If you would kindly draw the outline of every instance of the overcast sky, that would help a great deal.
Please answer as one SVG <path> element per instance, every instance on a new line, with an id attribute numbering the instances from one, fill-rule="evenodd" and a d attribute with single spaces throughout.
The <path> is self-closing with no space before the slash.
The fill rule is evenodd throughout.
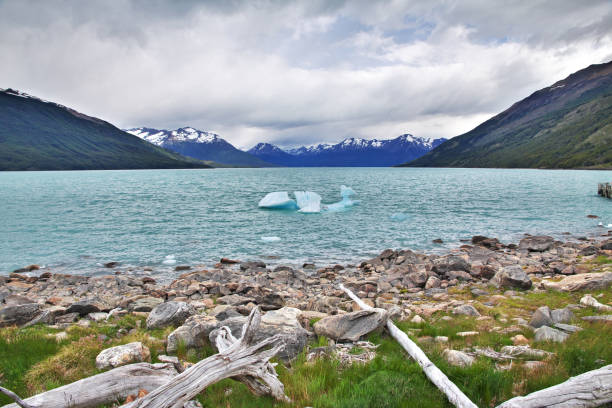
<path id="1" fill-rule="evenodd" d="M 262 140 L 286 146 L 339 141 L 346 137 L 392 138 L 404 133 L 431 138 L 457 136 L 530 94 L 590 64 L 612 61 L 612 0 L 442 1 L 258 1 L 114 0 L 110 1 L 0 0 L 0 88 L 12 87 L 101 118 L 123 128 L 142 126 L 170 129 L 187 126 L 216 132 L 238 147 L 249 147 Z"/>

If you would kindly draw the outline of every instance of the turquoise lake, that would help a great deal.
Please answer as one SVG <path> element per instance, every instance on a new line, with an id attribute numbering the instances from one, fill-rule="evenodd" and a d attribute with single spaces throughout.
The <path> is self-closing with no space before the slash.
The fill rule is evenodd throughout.
<path id="1" fill-rule="evenodd" d="M 298 264 L 308 261 L 320 264 L 356 262 L 376 255 L 386 248 L 406 248 L 425 251 L 437 251 L 459 246 L 462 240 L 477 234 L 496 237 L 505 242 L 517 241 L 523 233 L 560 235 L 565 232 L 584 235 L 596 235 L 605 231 L 597 223 L 612 224 L 612 201 L 596 196 L 597 182 L 612 181 L 611 171 L 512 170 L 494 169 L 344 168 L 278 168 L 258 169 L 32 172 L 0 172 L 0 274 L 35 262 L 57 272 L 84 273 L 108 273 L 101 263 L 118 260 L 123 268 L 150 266 L 160 276 L 173 277 L 175 265 L 213 264 L 223 257 L 242 259 L 261 259 L 267 262 Z M 258 209 L 258 202 L 267 192 L 305 190 L 319 192 L 325 204 L 339 201 L 341 184 L 353 187 L 361 204 L 343 212 L 312 214 Z M 392 214 L 405 214 L 405 221 L 392 220 Z M 261 237 L 279 237 L 279 242 L 264 242 Z M 436 237 L 445 241 L 441 246 L 431 243 Z M 597 214 L 601 219 L 588 219 L 586 214 Z"/>

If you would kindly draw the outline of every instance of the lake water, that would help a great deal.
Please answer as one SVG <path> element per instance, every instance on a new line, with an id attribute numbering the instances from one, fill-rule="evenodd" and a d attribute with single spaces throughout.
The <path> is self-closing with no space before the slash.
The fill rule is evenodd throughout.
<path id="1" fill-rule="evenodd" d="M 103 262 L 120 261 L 123 268 L 149 266 L 160 274 L 170 277 L 176 264 L 212 264 L 224 256 L 241 259 L 263 259 L 268 262 L 299 264 L 306 261 L 322 264 L 357 261 L 376 255 L 386 248 L 406 248 L 429 251 L 455 247 L 476 234 L 498 237 L 502 241 L 517 241 L 523 233 L 560 235 L 564 232 L 588 235 L 600 233 L 599 222 L 612 223 L 612 201 L 596 196 L 597 182 L 612 181 L 612 171 L 569 171 L 474 169 L 364 168 L 278 168 L 262 169 L 36 172 L 0 172 L 0 274 L 36 262 L 58 272 L 85 273 L 109 272 L 100 266 Z M 320 193 L 325 204 L 339 201 L 341 184 L 352 187 L 361 203 L 345 212 L 313 214 L 258 209 L 257 203 L 267 192 L 278 191 L 310 190 Z M 397 213 L 406 214 L 405 221 L 393 221 L 390 216 Z M 278 242 L 264 242 L 261 237 L 280 237 Z M 436 237 L 443 239 L 444 245 L 431 244 Z M 588 219 L 586 214 L 598 214 L 600 219 Z"/>

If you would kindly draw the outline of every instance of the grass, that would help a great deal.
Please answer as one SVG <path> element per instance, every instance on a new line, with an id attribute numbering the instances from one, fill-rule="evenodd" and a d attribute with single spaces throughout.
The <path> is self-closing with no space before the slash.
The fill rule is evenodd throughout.
<path id="1" fill-rule="evenodd" d="M 450 315 L 452 320 L 441 319 L 447 313 L 437 312 L 424 323 L 398 322 L 398 327 L 407 332 L 437 366 L 480 407 L 491 407 L 517 395 L 522 395 L 563 382 L 570 377 L 612 363 L 612 348 L 608 346 L 612 333 L 612 325 L 579 321 L 583 331 L 573 334 L 566 343 L 531 343 L 533 347 L 556 353 L 553 357 L 544 359 L 542 368 L 528 370 L 519 363 L 508 370 L 499 370 L 491 359 L 480 357 L 472 367 L 455 367 L 448 364 L 442 355 L 444 348 L 461 349 L 474 346 L 489 347 L 498 350 L 504 345 L 510 345 L 515 332 L 499 333 L 500 329 L 516 326 L 515 317 L 528 318 L 537 307 L 546 305 L 553 309 L 577 303 L 584 293 L 541 292 L 520 292 L 515 296 L 495 297 L 495 306 L 487 307 L 478 297 L 474 305 L 487 318 L 478 320 L 472 317 Z M 269 397 L 254 397 L 243 384 L 230 379 L 212 385 L 198 397 L 204 407 L 315 407 L 319 408 L 344 407 L 406 407 L 408 402 L 413 407 L 450 407 L 445 397 L 431 384 L 417 364 L 411 360 L 395 340 L 382 334 L 372 334 L 367 339 L 379 345 L 375 359 L 364 365 L 342 366 L 335 358 L 325 357 L 309 362 L 304 351 L 289 365 L 278 364 L 276 368 L 292 403 L 281 403 Z M 59 343 L 47 336 L 59 331 L 41 326 L 19 329 L 0 329 L 0 377 L 3 385 L 25 397 L 99 372 L 94 365 L 95 357 L 102 349 L 134 341 L 142 341 L 150 348 L 153 362 L 164 349 L 163 340 L 172 329 L 145 330 L 144 317 L 129 315 L 116 320 L 111 324 L 93 324 L 89 327 L 74 326 L 67 330 L 67 338 Z M 196 362 L 214 353 L 211 346 L 195 351 L 179 345 L 177 354 L 182 360 Z M 612 289 L 592 293 L 602 303 L 612 302 Z M 329 344 L 325 337 L 317 337 L 309 347 L 323 347 Z M 468 299 L 475 299 L 469 291 L 455 290 L 453 296 Z M 574 311 L 576 318 L 597 312 L 589 308 Z M 456 334 L 462 331 L 479 331 L 479 336 L 461 337 Z M 448 336 L 448 343 L 434 342 L 427 337 Z M 521 328 L 520 333 L 533 340 L 533 332 Z M 0 396 L 0 403 L 10 402 Z M 356 347 L 351 353 L 362 352 Z"/>

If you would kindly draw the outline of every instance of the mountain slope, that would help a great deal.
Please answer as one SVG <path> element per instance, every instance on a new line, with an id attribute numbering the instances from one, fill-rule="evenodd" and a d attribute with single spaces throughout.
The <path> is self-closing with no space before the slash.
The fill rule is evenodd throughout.
<path id="1" fill-rule="evenodd" d="M 212 160 L 218 163 L 237 166 L 256 167 L 272 167 L 273 165 L 236 148 L 232 145 L 214 133 L 202 131 L 189 127 L 172 130 L 163 130 L 148 128 L 136 128 L 128 129 L 125 131 L 156 145 L 186 156 L 202 160 Z"/>
<path id="2" fill-rule="evenodd" d="M 471 131 L 451 139 L 426 155 L 403 165 L 415 167 L 474 167 L 539 168 L 612 168 L 612 62 L 604 64 L 592 65 L 571 75 L 549 87 L 540 90 L 513 105 L 505 111 L 483 123 Z"/>
<path id="3" fill-rule="evenodd" d="M 71 170 L 94 169 L 134 169 L 157 168 L 197 168 L 210 167 L 203 163 L 182 157 L 150 144 L 122 131 L 109 123 L 99 119 L 87 116 L 64 106 L 42 100 L 13 90 L 0 90 L 0 170 Z"/>
<path id="4" fill-rule="evenodd" d="M 446 140 L 442 139 L 430 140 L 406 134 L 393 139 L 385 140 L 348 138 L 337 144 L 320 144 L 316 146 L 284 150 L 268 143 L 261 143 L 248 150 L 251 154 L 269 162 L 285 166 L 392 166 L 414 158 L 420 157 Z"/>

